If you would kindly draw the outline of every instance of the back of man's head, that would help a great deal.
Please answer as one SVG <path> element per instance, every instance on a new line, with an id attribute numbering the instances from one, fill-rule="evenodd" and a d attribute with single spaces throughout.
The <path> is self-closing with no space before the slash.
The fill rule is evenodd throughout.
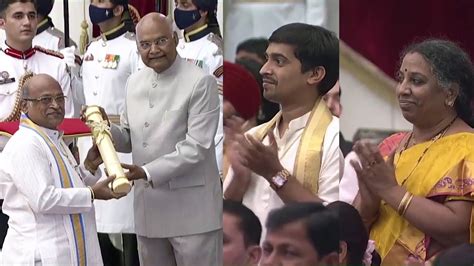
<path id="1" fill-rule="evenodd" d="M 35 0 L 0 0 L 0 18 L 5 18 L 5 12 L 9 6 L 15 3 L 33 3 L 36 9 L 37 5 L 37 4 Z"/>
<path id="2" fill-rule="evenodd" d="M 302 221 L 306 228 L 307 235 L 310 241 L 318 255 L 321 258 L 333 252 L 337 252 L 339 248 L 339 231 L 338 216 L 319 203 L 307 203 L 290 203 L 279 209 L 276 209 L 270 212 L 266 223 L 266 227 L 269 233 L 278 230 L 284 226 L 291 223 Z"/>
<path id="3" fill-rule="evenodd" d="M 50 13 L 54 5 L 54 0 L 36 0 L 37 4 L 37 11 L 38 15 L 44 16 L 48 16 Z"/>
<path id="4" fill-rule="evenodd" d="M 301 23 L 293 23 L 282 26 L 273 32 L 269 39 L 269 43 L 276 43 L 287 44 L 293 46 L 295 57 L 301 62 L 302 68 L 302 73 L 306 72 L 320 66 L 325 69 L 325 76 L 319 84 L 318 89 L 319 94 L 323 95 L 333 87 L 339 78 L 339 41 L 334 33 L 322 27 L 318 26 Z"/>
<path id="5" fill-rule="evenodd" d="M 362 265 L 364 256 L 369 238 L 368 233 L 358 212 L 353 206 L 345 202 L 339 201 L 335 201 L 326 206 L 328 209 L 333 211 L 339 217 L 340 225 L 340 240 L 346 243 L 344 258 L 347 265 Z"/>
<path id="6" fill-rule="evenodd" d="M 244 243 L 246 247 L 253 245 L 259 245 L 262 231 L 262 227 L 258 218 L 252 211 L 241 203 L 229 200 L 224 200 L 223 205 L 223 213 L 232 215 L 238 218 L 240 222 L 239 227 L 243 235 L 244 239 Z"/>
<path id="7" fill-rule="evenodd" d="M 261 61 L 258 62 L 265 62 L 266 60 L 265 53 L 269 43 L 267 39 L 265 38 L 252 38 L 244 41 L 238 44 L 236 51 L 237 60 L 238 59 L 245 59 L 241 57 L 239 57 L 239 53 L 241 52 L 245 52 L 256 55 Z"/>
<path id="8" fill-rule="evenodd" d="M 433 266 L 470 266 L 474 265 L 474 245 L 467 243 L 461 245 L 450 248 L 443 252 L 437 257 L 433 263 Z"/>

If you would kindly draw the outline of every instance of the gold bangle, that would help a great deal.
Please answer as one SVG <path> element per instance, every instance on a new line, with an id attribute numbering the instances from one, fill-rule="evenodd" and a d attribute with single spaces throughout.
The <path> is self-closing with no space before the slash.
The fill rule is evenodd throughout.
<path id="1" fill-rule="evenodd" d="M 403 217 L 405 214 L 414 196 L 413 194 L 410 194 L 410 196 L 407 200 L 405 204 L 404 209 L 402 211 L 401 216 Z"/>
<path id="2" fill-rule="evenodd" d="M 398 206 L 397 211 L 399 215 L 402 215 L 403 211 L 406 207 L 407 200 L 408 200 L 411 194 L 409 191 L 406 191 L 406 192 L 402 198 Z"/>
<path id="3" fill-rule="evenodd" d="M 86 187 L 90 190 L 91 196 L 91 201 L 92 203 L 95 199 L 95 194 L 93 190 L 90 186 L 88 186 Z"/>

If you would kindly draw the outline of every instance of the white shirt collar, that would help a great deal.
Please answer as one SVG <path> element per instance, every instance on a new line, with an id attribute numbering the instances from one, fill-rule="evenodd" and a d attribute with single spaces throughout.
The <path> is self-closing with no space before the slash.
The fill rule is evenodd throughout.
<path id="1" fill-rule="evenodd" d="M 46 133 L 51 140 L 57 144 L 59 142 L 63 135 L 63 132 L 61 131 L 51 129 L 39 126 L 38 126 L 42 131 Z"/>
<path id="2" fill-rule="evenodd" d="M 289 123 L 287 131 L 286 130 L 285 135 L 289 133 L 291 134 L 291 133 L 301 129 L 305 127 L 311 114 L 311 110 L 303 115 L 292 120 Z M 279 130 L 278 130 L 281 119 L 281 117 L 276 123 L 275 130 L 276 128 L 276 132 L 275 132 L 277 136 L 280 136 Z"/>

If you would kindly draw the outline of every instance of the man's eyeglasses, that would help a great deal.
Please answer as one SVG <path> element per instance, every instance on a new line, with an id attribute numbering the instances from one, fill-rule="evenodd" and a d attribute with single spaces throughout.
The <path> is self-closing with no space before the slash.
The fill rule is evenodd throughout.
<path id="1" fill-rule="evenodd" d="M 63 104 L 64 103 L 66 98 L 68 98 L 64 95 L 59 95 L 57 96 L 44 96 L 37 98 L 24 98 L 24 100 L 38 102 L 44 105 L 48 105 L 52 104 L 53 100 L 57 103 L 59 104 Z"/>
<path id="2" fill-rule="evenodd" d="M 152 46 L 153 45 L 163 48 L 167 45 L 170 39 L 166 37 L 162 37 L 152 41 L 140 41 L 139 44 L 140 49 L 145 50 L 145 51 L 150 49 Z"/>

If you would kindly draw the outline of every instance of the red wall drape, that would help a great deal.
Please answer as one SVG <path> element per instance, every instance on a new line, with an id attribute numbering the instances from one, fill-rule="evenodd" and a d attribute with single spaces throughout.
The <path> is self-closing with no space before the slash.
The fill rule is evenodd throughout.
<path id="1" fill-rule="evenodd" d="M 398 66 L 400 52 L 405 46 L 417 40 L 421 40 L 428 37 L 445 38 L 456 42 L 474 58 L 474 0 L 459 0 L 453 1 L 437 0 L 340 0 L 340 38 L 352 48 L 374 63 L 392 78 Z"/>

